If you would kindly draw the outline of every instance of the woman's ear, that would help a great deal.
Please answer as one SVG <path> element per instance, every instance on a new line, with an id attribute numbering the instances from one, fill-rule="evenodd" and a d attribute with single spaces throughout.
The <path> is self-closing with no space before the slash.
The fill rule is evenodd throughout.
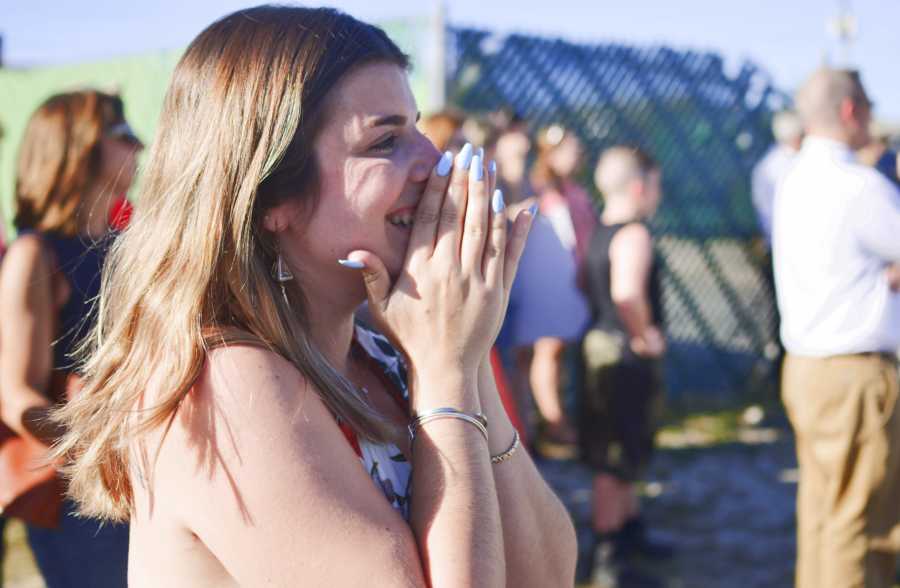
<path id="1" fill-rule="evenodd" d="M 263 218 L 263 225 L 265 229 L 273 233 L 279 233 L 287 229 L 297 216 L 298 212 L 298 206 L 296 202 L 292 200 L 287 200 L 269 209 L 265 214 Z"/>

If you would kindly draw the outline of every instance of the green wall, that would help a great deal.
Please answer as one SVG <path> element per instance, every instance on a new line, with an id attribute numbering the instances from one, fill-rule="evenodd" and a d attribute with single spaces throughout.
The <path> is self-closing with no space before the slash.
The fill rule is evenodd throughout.
<path id="1" fill-rule="evenodd" d="M 157 120 L 171 75 L 182 50 L 156 52 L 104 61 L 54 67 L 43 67 L 23 70 L 0 69 L 0 124 L 5 132 L 0 142 L 0 209 L 7 224 L 7 234 L 11 236 L 12 200 L 16 157 L 20 140 L 29 116 L 47 98 L 56 93 L 89 87 L 118 92 L 125 102 L 126 116 L 140 138 L 149 145 L 154 135 Z M 427 55 L 429 36 L 429 20 L 424 17 L 380 24 L 402 49 L 412 56 L 414 64 L 424 64 Z M 414 68 L 411 77 L 412 88 L 422 109 L 432 104 L 426 68 L 422 65 Z"/>

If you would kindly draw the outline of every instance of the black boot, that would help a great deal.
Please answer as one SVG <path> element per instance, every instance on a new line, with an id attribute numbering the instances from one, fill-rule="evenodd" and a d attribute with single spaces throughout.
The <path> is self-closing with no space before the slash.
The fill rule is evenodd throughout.
<path id="1" fill-rule="evenodd" d="M 622 562 L 619 557 L 614 534 L 597 533 L 595 546 L 593 552 L 593 564 L 590 578 L 593 586 L 599 588 L 619 588 L 619 578 L 622 571 Z"/>
<path id="2" fill-rule="evenodd" d="M 585 585 L 590 584 L 592 577 L 595 562 L 596 544 L 595 533 L 586 530 L 578 533 L 578 539 L 579 547 L 575 578 L 577 585 Z"/>
<path id="3" fill-rule="evenodd" d="M 588 584 L 593 588 L 662 588 L 663 584 L 659 579 L 636 566 L 635 563 L 623 558 L 617 546 L 618 533 L 607 534 L 601 533 L 596 533 L 594 547 L 591 551 L 589 562 L 585 561 L 580 571 L 578 582 Z"/>
<path id="4" fill-rule="evenodd" d="M 622 557 L 644 557 L 649 559 L 662 560 L 673 558 L 675 551 L 674 545 L 666 541 L 651 538 L 642 517 L 638 516 L 628 520 L 617 535 L 616 548 Z"/>

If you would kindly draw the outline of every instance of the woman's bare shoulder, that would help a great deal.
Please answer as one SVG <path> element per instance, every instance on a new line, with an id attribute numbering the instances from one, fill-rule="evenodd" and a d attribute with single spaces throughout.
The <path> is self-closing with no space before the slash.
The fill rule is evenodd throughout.
<path id="1" fill-rule="evenodd" d="M 152 469 L 154 478 L 152 487 L 156 493 L 171 496 L 193 516 L 201 511 L 194 502 L 204 496 L 253 495 L 267 490 L 256 486 L 274 470 L 299 485 L 308 474 L 309 455 L 322 453 L 315 448 L 323 443 L 335 445 L 342 433 L 314 388 L 292 364 L 273 351 L 254 345 L 239 344 L 215 348 L 208 351 L 198 378 L 182 400 L 170 423 L 151 438 L 158 449 Z M 185 484 L 193 489 L 193 498 L 183 499 Z"/>
<path id="2" fill-rule="evenodd" d="M 156 516 L 164 515 L 197 536 L 241 586 L 265 577 L 277 585 L 299 585 L 334 576 L 329 585 L 358 585 L 372 574 L 386 579 L 385 585 L 422 585 L 420 564 L 410 529 L 376 487 L 317 392 L 292 364 L 271 351 L 254 346 L 232 345 L 210 350 L 200 377 L 178 410 L 176 421 L 162 447 L 156 478 L 150 482 L 149 504 L 156 504 Z M 348 552 L 354 554 L 360 569 L 341 566 Z"/>
<path id="3" fill-rule="evenodd" d="M 186 398 L 186 409 L 181 416 L 183 423 L 195 433 L 214 433 L 202 430 L 217 423 L 195 418 L 199 414 L 214 414 L 220 423 L 237 430 L 296 432 L 298 414 L 313 416 L 317 419 L 331 418 L 315 389 L 296 367 L 277 353 L 260 345 L 242 343 L 217 347 L 209 350 L 199 377 Z"/>

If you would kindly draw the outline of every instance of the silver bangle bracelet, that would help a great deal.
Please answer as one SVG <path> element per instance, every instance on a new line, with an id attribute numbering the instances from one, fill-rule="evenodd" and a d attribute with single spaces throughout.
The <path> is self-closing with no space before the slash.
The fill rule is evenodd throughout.
<path id="1" fill-rule="evenodd" d="M 510 447 L 505 451 L 497 455 L 493 455 L 490 459 L 492 464 L 498 464 L 510 459 L 520 446 L 520 437 L 518 431 L 514 429 L 514 437 Z"/>
<path id="2" fill-rule="evenodd" d="M 465 421 L 471 424 L 477 428 L 487 442 L 488 438 L 487 425 L 487 418 L 482 413 L 469 414 L 452 408 L 446 407 L 429 410 L 416 415 L 408 427 L 410 438 L 410 444 L 414 441 L 417 431 L 420 427 L 428 422 L 445 418 L 453 418 Z"/>

